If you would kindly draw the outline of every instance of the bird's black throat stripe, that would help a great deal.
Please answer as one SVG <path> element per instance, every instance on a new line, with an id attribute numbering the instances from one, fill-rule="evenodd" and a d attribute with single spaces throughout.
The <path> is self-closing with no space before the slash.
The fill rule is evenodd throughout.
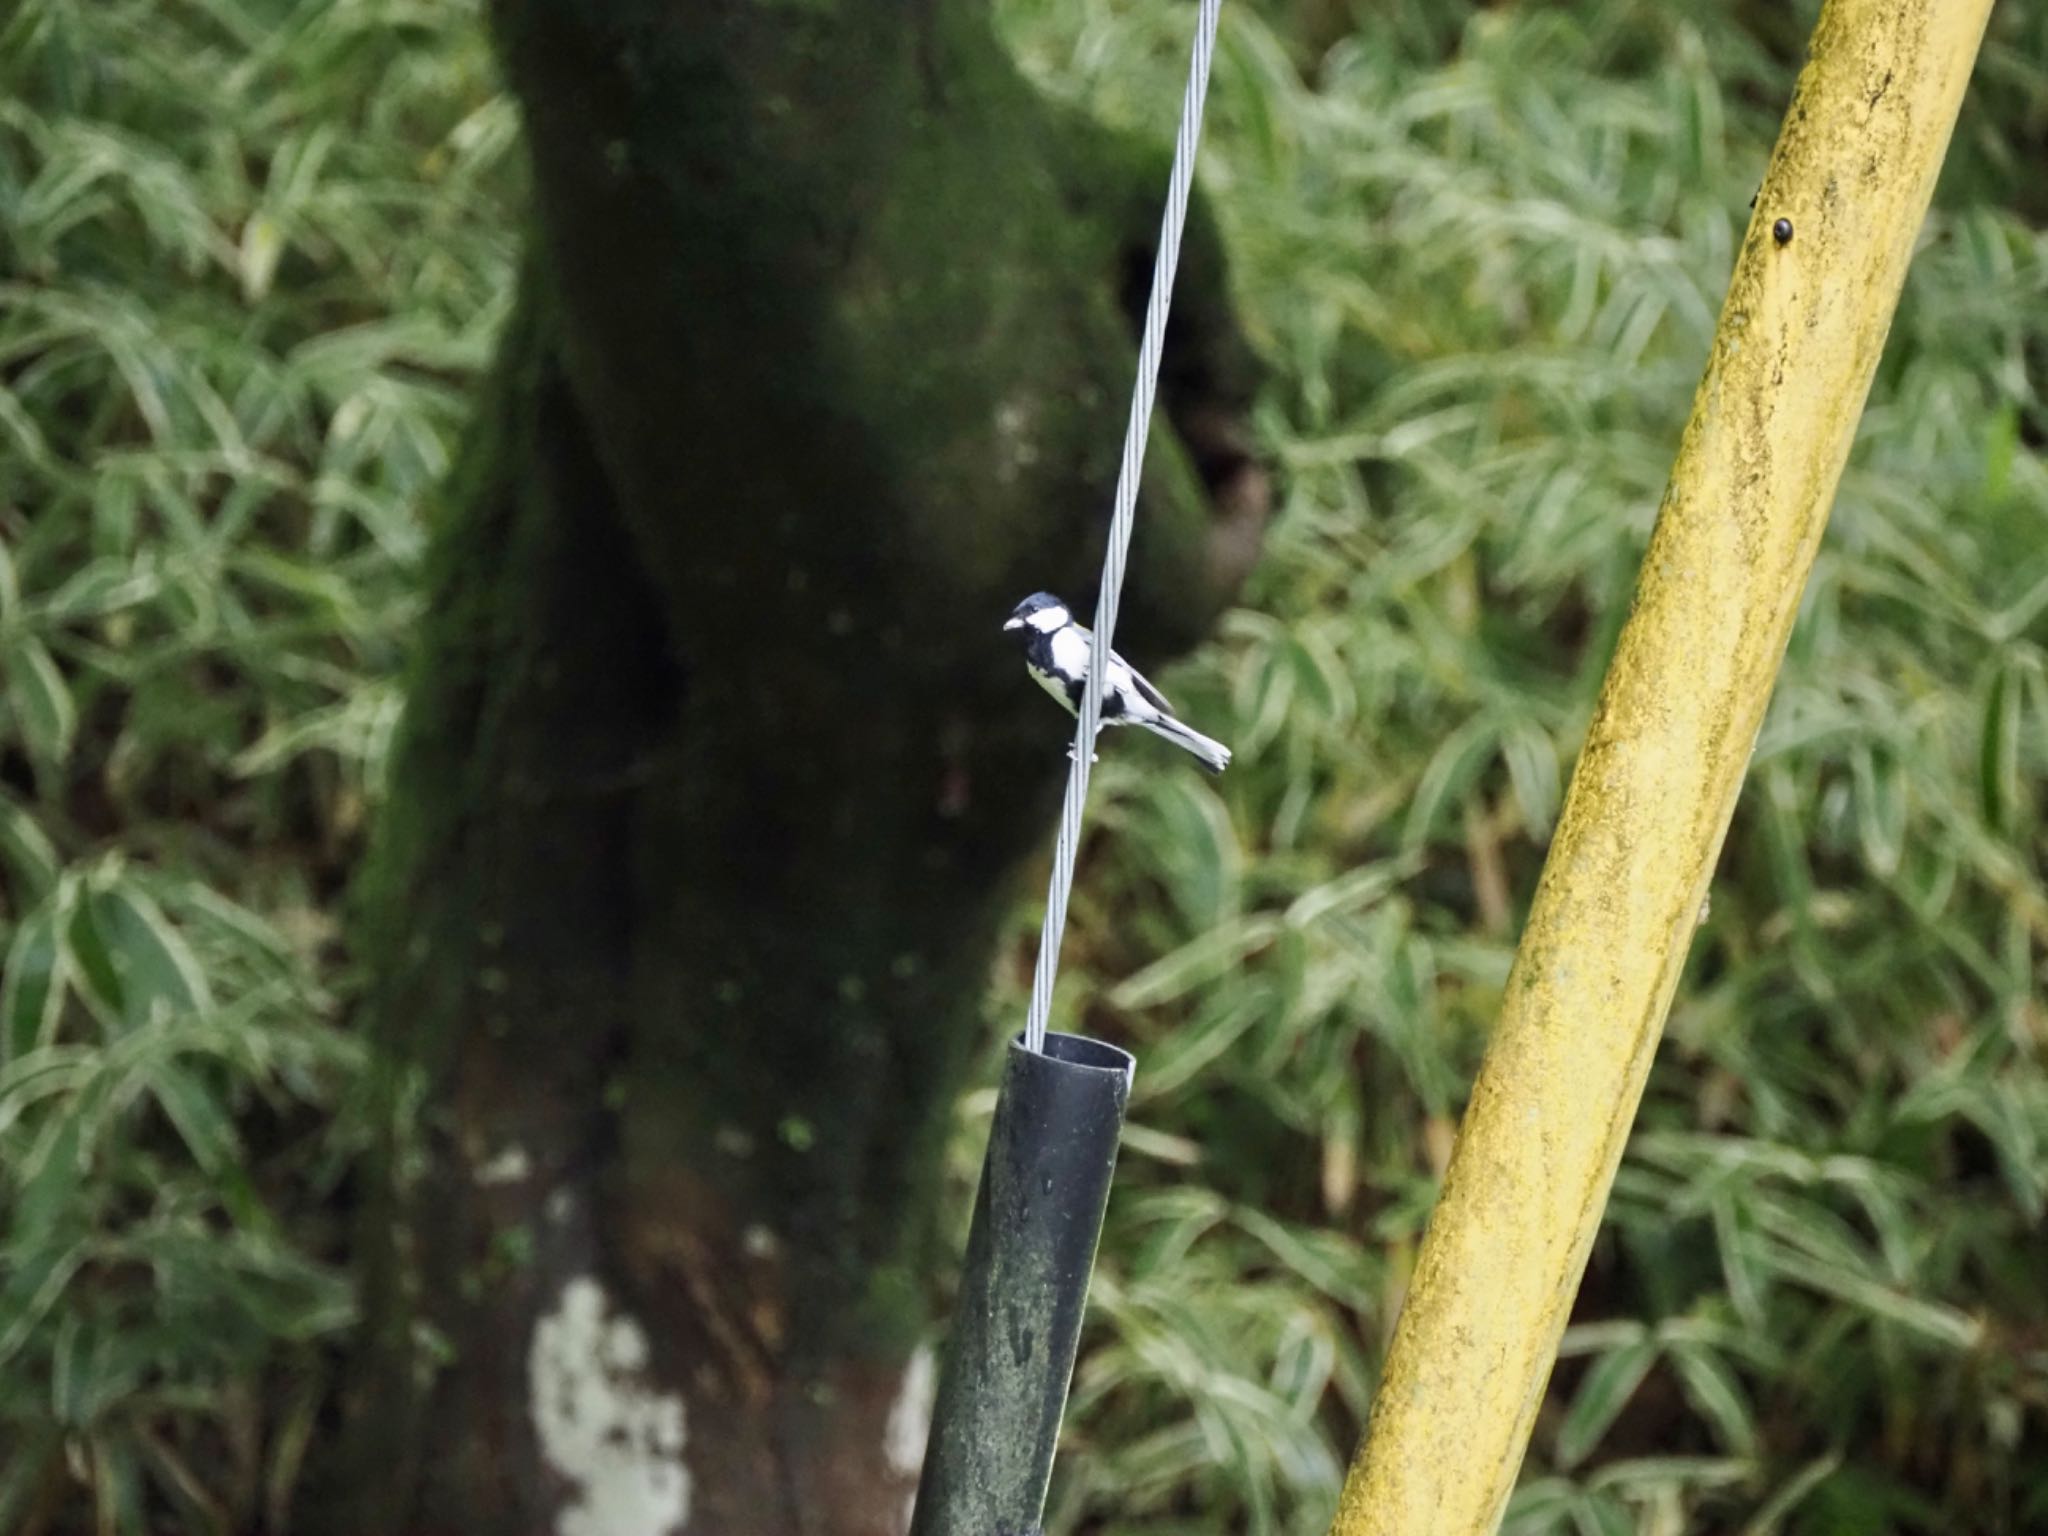
<path id="1" fill-rule="evenodd" d="M 1086 673 L 1078 676 L 1064 674 L 1055 662 L 1052 636 L 1044 632 L 1033 632 L 1024 650 L 1027 666 L 1035 678 L 1062 691 L 1070 709 L 1078 715 L 1085 695 Z M 1120 720 L 1125 714 L 1125 702 L 1115 688 L 1105 687 L 1100 714 L 1102 721 Z"/>

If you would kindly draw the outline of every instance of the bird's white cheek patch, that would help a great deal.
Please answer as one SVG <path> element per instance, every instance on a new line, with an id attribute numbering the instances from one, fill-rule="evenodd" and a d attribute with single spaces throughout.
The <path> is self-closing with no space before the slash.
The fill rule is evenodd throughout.
<path id="1" fill-rule="evenodd" d="M 648 1344 L 644 1330 L 632 1318 L 612 1310 L 603 1287 L 593 1277 L 579 1276 L 565 1283 L 554 1310 L 537 1321 L 530 1342 L 528 1364 L 530 1409 L 541 1453 L 552 1470 L 568 1482 L 574 1492 L 555 1516 L 554 1536 L 681 1536 L 690 1511 L 690 1479 L 684 1459 L 685 1413 L 681 1396 L 655 1390 L 647 1380 Z"/>
<path id="2" fill-rule="evenodd" d="M 1073 676 L 1085 675 L 1088 669 L 1090 656 L 1088 643 L 1076 630 L 1069 628 L 1055 633 L 1050 640 L 1051 656 L 1056 666 L 1063 672 Z"/>

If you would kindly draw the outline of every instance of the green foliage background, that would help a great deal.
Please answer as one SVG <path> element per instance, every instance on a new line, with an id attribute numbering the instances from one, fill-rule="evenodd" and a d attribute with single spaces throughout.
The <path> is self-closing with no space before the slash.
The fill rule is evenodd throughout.
<path id="1" fill-rule="evenodd" d="M 1234 250 L 1243 309 L 1275 371 L 1261 419 L 1283 502 L 1245 603 L 1172 683 L 1192 717 L 1235 743 L 1239 766 L 1214 785 L 1122 741 L 1106 756 L 1061 1003 L 1141 1053 L 1137 1095 L 1055 1502 L 1060 1530 L 1320 1532 L 1329 1513 L 1677 437 L 1813 7 L 1269 0 L 1227 11 L 1203 171 Z M 0 43 L 0 1530 L 215 1531 L 278 1525 L 320 1406 L 322 1347 L 351 1317 L 331 1210 L 361 1137 L 337 911 L 392 726 L 429 504 L 511 291 L 520 195 L 515 116 L 495 86 L 475 0 L 19 0 Z M 2048 755 L 2048 10 L 2000 6 L 1509 1525 L 1511 1532 L 2014 1532 L 2048 1528 L 2048 1078 L 2043 1075 Z M 1164 0 L 1004 0 L 1005 24 L 1045 88 L 1162 134 L 1177 100 L 1189 15 Z M 1036 915 L 1023 909 L 993 1007 L 1019 1011 Z M 964 1181 L 988 1107 L 972 1097 L 960 1120 Z"/>

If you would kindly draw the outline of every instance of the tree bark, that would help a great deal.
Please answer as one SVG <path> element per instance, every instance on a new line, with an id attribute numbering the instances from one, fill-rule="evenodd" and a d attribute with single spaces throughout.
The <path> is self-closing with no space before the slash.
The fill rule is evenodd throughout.
<path id="1" fill-rule="evenodd" d="M 492 25 L 527 122 L 536 228 L 517 311 L 441 516 L 406 728 L 356 923 L 392 1133 L 365 1233 L 365 1334 L 322 1507 L 342 1530 L 630 1536 L 900 1532 L 915 1477 L 929 1362 L 913 1363 L 928 1320 L 937 1157 L 964 1065 L 991 1031 L 980 1006 L 1011 874 L 1046 832 L 1070 736 L 997 633 L 1015 599 L 1046 586 L 1090 606 L 1133 365 L 1131 310 L 1143 301 L 1167 160 L 1040 99 L 1018 75 L 976 2 L 495 0 Z M 1230 318 L 1219 241 L 1198 208 L 1186 252 L 1130 584 L 1127 630 L 1141 658 L 1191 643 L 1248 566 L 1265 513 L 1265 483 L 1242 443 L 1251 363 Z"/>

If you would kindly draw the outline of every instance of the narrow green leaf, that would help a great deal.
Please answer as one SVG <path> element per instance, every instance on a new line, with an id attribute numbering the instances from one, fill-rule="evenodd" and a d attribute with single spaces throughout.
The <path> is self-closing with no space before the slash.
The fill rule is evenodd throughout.
<path id="1" fill-rule="evenodd" d="M 1573 1325 L 1567 1328 L 1560 1341 L 1557 1351 L 1558 1359 L 1571 1359 L 1594 1354 L 1605 1354 L 1649 1340 L 1652 1336 L 1650 1328 L 1637 1319 L 1611 1319 L 1606 1321 Z"/>
<path id="2" fill-rule="evenodd" d="M 1582 1461 L 1600 1442 L 1659 1357 L 1659 1347 L 1653 1340 L 1645 1340 L 1619 1348 L 1601 1357 L 1586 1374 L 1559 1429 L 1556 1446 L 1556 1460 L 1561 1467 L 1570 1468 Z"/>
<path id="3" fill-rule="evenodd" d="M 1907 819 L 1907 794 L 1905 776 L 1893 754 L 1861 745 L 1850 754 L 1851 769 L 1856 791 L 1856 826 L 1864 858 L 1876 874 L 1887 878 L 1897 871 L 1904 849 Z"/>
<path id="4" fill-rule="evenodd" d="M 1986 503 L 1998 503 L 2007 493 L 2020 440 L 2020 422 L 2017 407 L 2009 406 L 1991 413 L 1985 425 L 1983 496 Z"/>
<path id="5" fill-rule="evenodd" d="M 1979 748 L 1980 795 L 1985 821 L 1995 831 L 2007 831 L 2014 808 L 2020 800 L 2019 765 L 2020 717 L 2017 669 L 2001 663 L 1994 668 L 1984 705 Z"/>
<path id="6" fill-rule="evenodd" d="M 1637 1536 L 1637 1527 L 1627 1506 L 1611 1495 L 1602 1491 L 1592 1491 L 1583 1496 L 1573 1507 L 1574 1526 L 1580 1536 Z"/>
<path id="7" fill-rule="evenodd" d="M 2043 1128 L 2030 1105 L 2007 1084 L 1998 1084 L 1990 1092 L 1973 1095 L 1961 1110 L 1979 1127 L 1994 1147 L 2014 1203 L 2032 1222 L 2040 1222 L 2048 1203 L 2048 1158 L 2043 1158 Z"/>
<path id="8" fill-rule="evenodd" d="M 56 882 L 60 862 L 55 847 L 29 809 L 0 790 L 0 856 L 13 883 L 8 894 L 17 911 L 46 896 Z"/>
<path id="9" fill-rule="evenodd" d="M 35 1105 L 46 1099 L 74 1094 L 93 1078 L 103 1059 L 95 1049 L 62 1045 L 46 1047 L 16 1058 L 0 1067 L 0 1133 L 9 1129 Z M 13 1170 L 19 1176 L 26 1170 Z"/>
<path id="10" fill-rule="evenodd" d="M 244 296 L 251 305 L 257 304 L 268 294 L 278 261 L 285 247 L 284 231 L 278 223 L 266 213 L 258 212 L 249 219 L 244 227 L 238 253 Z"/>
<path id="11" fill-rule="evenodd" d="M 83 1423 L 78 1410 L 83 1393 L 80 1389 L 81 1364 L 80 1357 L 84 1345 L 83 1332 L 77 1312 L 67 1312 L 58 1318 L 51 1354 L 50 1406 L 52 1417 L 58 1422 L 72 1428 L 82 1427 Z"/>
<path id="12" fill-rule="evenodd" d="M 76 706 L 64 678 L 51 655 L 39 640 L 25 636 L 16 638 L 9 654 L 7 672 L 8 693 L 24 737 L 32 749 L 47 762 L 60 763 L 68 756 L 77 728 Z"/>
<path id="13" fill-rule="evenodd" d="M 1128 825 L 1128 835 L 1140 847 L 1193 927 L 1207 927 L 1234 915 L 1239 909 L 1244 856 L 1226 806 L 1214 790 L 1192 774 L 1175 773 L 1153 779 Z"/>
<path id="14" fill-rule="evenodd" d="M 96 1005 L 102 1017 L 118 1023 L 126 1018 L 125 993 L 120 972 L 98 920 L 98 905 L 86 891 L 73 905 L 63 929 L 65 949 L 85 999 Z"/>
<path id="15" fill-rule="evenodd" d="M 1563 1528 L 1579 1495 L 1576 1485 L 1567 1478 L 1553 1476 L 1524 1480 L 1516 1487 L 1507 1509 L 1503 1526 L 1503 1536 L 1547 1536 Z"/>
<path id="16" fill-rule="evenodd" d="M 1298 1229 L 1262 1211 L 1241 1206 L 1231 1213 L 1234 1223 L 1268 1249 L 1292 1273 L 1301 1277 L 1322 1294 L 1338 1297 L 1353 1307 L 1368 1307 L 1373 1304 L 1356 1271 L 1348 1267 L 1328 1245 L 1318 1240 L 1318 1234 Z"/>
<path id="17" fill-rule="evenodd" d="M 1446 738 L 1432 756 L 1413 793 L 1403 832 L 1403 851 L 1413 852 L 1427 842 L 1435 829 L 1484 770 L 1498 743 L 1495 723 L 1489 716 L 1477 715 Z"/>
<path id="18" fill-rule="evenodd" d="M 270 1464 L 264 1480 L 264 1508 L 269 1529 L 282 1532 L 287 1529 L 302 1466 L 318 1425 L 325 1384 L 316 1372 L 302 1372 L 274 1432 Z"/>
<path id="19" fill-rule="evenodd" d="M 0 1065 L 11 1063 L 55 1039 L 65 997 L 63 951 L 58 935 L 59 912 L 54 902 L 44 902 L 19 923 L 5 958 L 5 976 L 0 978 Z"/>
<path id="20" fill-rule="evenodd" d="M 87 1245 L 82 1241 L 62 1250 L 34 1249 L 15 1262 L 4 1291 L 0 1291 L 0 1367 L 17 1354 L 58 1301 L 87 1256 Z"/>
<path id="21" fill-rule="evenodd" d="M 1695 1343 L 1677 1342 L 1668 1344 L 1667 1351 L 1689 1403 L 1713 1425 L 1725 1449 L 1739 1456 L 1753 1456 L 1757 1450 L 1756 1430 L 1747 1398 L 1734 1371 L 1716 1351 Z"/>
<path id="22" fill-rule="evenodd" d="M 1742 1536 L 1780 1536 L 1785 1518 L 1837 1472 L 1843 1464 L 1843 1455 L 1833 1451 L 1810 1462 L 1779 1486 L 1758 1510 L 1749 1523 L 1743 1527 Z"/>
<path id="23" fill-rule="evenodd" d="M 235 1528 L 234 1520 L 197 1471 L 158 1435 L 145 1426 L 137 1425 L 136 1437 L 160 1483 L 184 1504 L 191 1515 L 210 1536 L 229 1536 Z"/>
<path id="24" fill-rule="evenodd" d="M 141 484 L 134 474 L 104 471 L 96 475 L 92 491 L 92 518 L 93 548 L 104 557 L 129 558 L 135 552 L 140 520 Z"/>
<path id="25" fill-rule="evenodd" d="M 1270 916 L 1236 918 L 1210 929 L 1126 979 L 1109 993 L 1110 1004 L 1121 1009 L 1143 1009 L 1171 1001 L 1225 973 L 1250 953 L 1269 941 L 1280 925 Z"/>
<path id="26" fill-rule="evenodd" d="M 1556 748 L 1548 733 L 1530 720 L 1517 720 L 1503 735 L 1500 748 L 1526 829 L 1536 837 L 1548 835 L 1557 812 L 1560 790 L 1559 768 Z"/>
<path id="27" fill-rule="evenodd" d="M 16 1198 L 12 1210 L 14 1242 L 31 1247 L 50 1245 L 53 1233 L 73 1231 L 89 1218 L 91 1200 L 81 1198 L 88 1161 L 86 1123 L 73 1101 L 59 1101 L 44 1119 L 30 1153 L 12 1172 L 16 1180 Z M 25 1282 L 22 1270 L 5 1277 L 6 1291 L 0 1294 L 0 1317 L 5 1317 Z"/>
<path id="28" fill-rule="evenodd" d="M 85 564 L 48 597 L 43 607 L 51 621 L 97 618 L 147 601 L 161 589 L 162 582 L 156 572 L 121 559 L 103 558 Z"/>
<path id="29" fill-rule="evenodd" d="M 130 1022 L 143 1023 L 157 1007 L 174 1012 L 209 1009 L 213 1003 L 203 967 L 184 938 L 148 894 L 126 880 L 120 880 L 91 894 L 97 928 L 122 979 L 121 992 Z"/>
<path id="30" fill-rule="evenodd" d="M 101 1531 L 117 1536 L 145 1536 L 141 1473 L 132 1440 L 100 1434 L 91 1440 L 92 1489 L 96 1515 Z"/>
<path id="31" fill-rule="evenodd" d="M 1147 1072 L 1139 1077 L 1133 1091 L 1135 1104 L 1170 1098 L 1201 1075 L 1259 1022 L 1265 1012 L 1259 992 L 1235 992 L 1220 999 L 1206 999 L 1191 1021 L 1174 1029 L 1146 1055 Z"/>
<path id="32" fill-rule="evenodd" d="M 1979 1320 L 1953 1307 L 1909 1295 L 1860 1273 L 1773 1245 L 1765 1253 L 1765 1261 L 1781 1275 L 1954 1350 L 1969 1350 L 1979 1346 L 1985 1332 Z"/>
<path id="33" fill-rule="evenodd" d="M 1674 1455 L 1632 1457 L 1604 1463 L 1586 1479 L 1590 1487 L 1636 1495 L 1662 1490 L 1721 1487 L 1747 1481 L 1755 1472 L 1754 1465 L 1739 1458 Z"/>
<path id="34" fill-rule="evenodd" d="M 1248 760 L 1281 734 L 1289 717 L 1298 677 L 1290 661 L 1284 641 L 1278 641 L 1261 653 L 1256 653 L 1239 673 L 1234 693 L 1235 711 L 1240 724 L 1236 744 L 1239 756 Z"/>
<path id="35" fill-rule="evenodd" d="M 1286 908 L 1285 921 L 1291 927 L 1307 927 L 1327 917 L 1351 913 L 1375 903 L 1411 873 L 1414 866 L 1410 861 L 1390 861 L 1368 862 L 1340 876 L 1304 891 Z"/>
<path id="36" fill-rule="evenodd" d="M 147 1070 L 147 1087 L 201 1168 L 216 1177 L 234 1168 L 239 1144 L 231 1121 L 202 1081 L 173 1061 L 156 1061 Z"/>

